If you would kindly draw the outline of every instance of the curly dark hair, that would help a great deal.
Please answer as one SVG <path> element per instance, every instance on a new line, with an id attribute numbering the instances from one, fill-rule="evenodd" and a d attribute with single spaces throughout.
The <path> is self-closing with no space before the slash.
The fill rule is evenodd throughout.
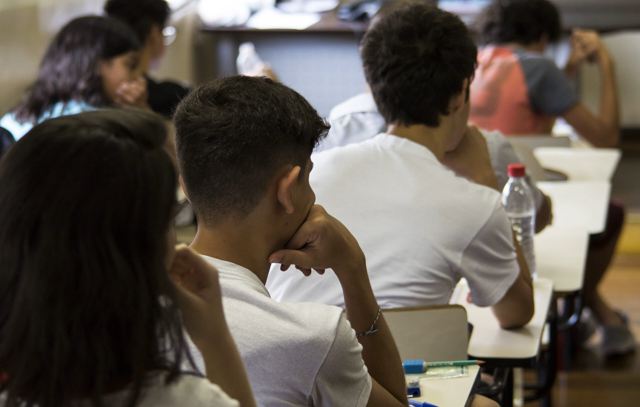
<path id="1" fill-rule="evenodd" d="M 14 110 L 17 119 L 21 122 L 35 122 L 49 108 L 58 102 L 81 101 L 96 107 L 111 106 L 113 103 L 105 93 L 102 79 L 98 68 L 100 62 L 140 49 L 140 43 L 130 28 L 118 20 L 99 16 L 87 16 L 73 19 L 59 31 L 50 44 L 41 62 L 37 79 L 28 91 L 23 100 Z"/>
<path id="2" fill-rule="evenodd" d="M 479 36 L 481 44 L 497 44 L 513 42 L 524 45 L 528 45 L 540 41 L 543 37 L 552 42 L 559 39 L 562 31 L 561 17 L 556 6 L 547 0 L 493 0 L 491 4 L 487 6 L 479 16 L 473 25 Z"/>
<path id="3" fill-rule="evenodd" d="M 166 25 L 171 12 L 169 5 L 166 0 L 108 0 L 104 6 L 104 11 L 108 16 L 116 18 L 124 22 L 131 27 L 138 37 L 139 41 L 144 44 L 154 24 L 161 29 Z"/>
<path id="4" fill-rule="evenodd" d="M 191 360 L 175 295 L 166 267 L 169 230 L 175 209 L 176 172 L 173 161 L 166 150 L 167 130 L 162 120 L 152 113 L 137 111 L 105 109 L 44 121 L 19 140 L 0 161 L 0 336 L 0 393 L 6 396 L 6 406 L 72 406 L 77 400 L 101 407 L 105 394 L 129 390 L 127 406 L 134 406 L 152 373 L 166 372 L 168 381 L 174 380 L 181 371 L 183 361 Z"/>
<path id="5" fill-rule="evenodd" d="M 387 122 L 408 125 L 421 124 L 433 127 L 439 126 L 439 116 L 449 114 L 449 105 L 452 97 L 460 93 L 465 80 L 472 77 L 476 68 L 477 49 L 468 30 L 459 17 L 426 3 L 412 3 L 391 10 L 377 19 L 364 36 L 361 46 L 361 56 L 366 78 L 380 112 Z"/>
<path id="6" fill-rule="evenodd" d="M 291 164 L 305 167 L 315 145 L 328 132 L 328 126 L 311 105 L 299 94 L 286 86 L 266 78 L 235 76 L 214 81 L 197 88 L 180 103 L 174 117 L 179 165 L 189 198 L 199 220 L 207 224 L 214 224 L 227 216 L 245 217 L 257 205 L 266 192 L 268 182 L 282 165 Z"/>

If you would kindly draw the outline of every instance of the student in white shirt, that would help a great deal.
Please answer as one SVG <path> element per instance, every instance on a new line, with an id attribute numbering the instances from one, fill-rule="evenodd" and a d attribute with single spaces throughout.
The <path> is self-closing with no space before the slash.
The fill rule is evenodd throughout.
<path id="1" fill-rule="evenodd" d="M 382 17 L 369 30 L 362 41 L 361 52 L 366 77 L 381 114 L 389 125 L 387 132 L 364 142 L 330 150 L 313 156 L 316 166 L 311 182 L 320 203 L 342 220 L 358 240 L 365 254 L 374 292 L 383 308 L 447 303 L 457 282 L 463 277 L 468 280 L 474 303 L 480 306 L 491 306 L 502 327 L 511 328 L 525 325 L 533 315 L 533 298 L 531 278 L 518 246 L 513 239 L 509 221 L 501 205 L 495 176 L 490 163 L 485 140 L 478 130 L 467 126 L 469 84 L 475 68 L 476 48 L 465 25 L 454 15 L 423 4 L 411 4 L 397 9 Z M 305 299 L 342 305 L 335 280 L 331 276 L 303 278 L 291 273 L 271 273 L 268 286 L 275 299 L 294 301 Z"/>
<path id="2" fill-rule="evenodd" d="M 314 203 L 316 198 L 309 184 L 311 150 L 326 132 L 327 126 L 303 97 L 283 85 L 267 79 L 239 76 L 218 80 L 197 88 L 180 103 L 174 116 L 177 138 L 178 158 L 184 187 L 198 219 L 198 230 L 191 247 L 219 269 L 226 318 L 245 364 L 259 406 L 363 406 L 367 405 L 406 406 L 405 383 L 399 355 L 370 286 L 364 256 L 357 242 L 345 227 Z M 346 310 L 319 304 L 299 304 L 279 303 L 271 299 L 264 286 L 271 263 L 295 264 L 303 273 L 332 268 L 338 278 Z"/>
<path id="3" fill-rule="evenodd" d="M 352 97 L 337 105 L 330 111 L 328 120 L 331 127 L 326 137 L 322 139 L 314 151 L 316 153 L 330 149 L 364 141 L 374 137 L 386 130 L 385 120 L 379 112 L 371 93 L 367 92 Z M 482 134 L 485 138 L 492 167 L 496 175 L 499 187 L 501 191 L 508 180 L 507 168 L 509 164 L 525 161 L 517 153 L 507 138 L 498 131 L 483 131 Z M 551 221 L 551 201 L 535 184 L 533 174 L 541 174 L 543 170 L 539 163 L 535 159 L 527 159 L 527 179 L 534 195 L 536 206 L 536 232 L 542 231 Z"/>
<path id="4" fill-rule="evenodd" d="M 225 320 L 216 270 L 186 247 L 174 249 L 175 235 L 172 225 L 176 204 L 177 175 L 168 149 L 165 123 L 154 114 L 137 111 L 102 110 L 48 120 L 36 126 L 10 149 L 0 165 L 0 339 L 0 405 L 51 407 L 56 406 L 201 406 L 222 407 L 255 406 L 247 376 Z M 186 329 L 204 357 L 207 377 L 196 371 L 190 357 Z"/>

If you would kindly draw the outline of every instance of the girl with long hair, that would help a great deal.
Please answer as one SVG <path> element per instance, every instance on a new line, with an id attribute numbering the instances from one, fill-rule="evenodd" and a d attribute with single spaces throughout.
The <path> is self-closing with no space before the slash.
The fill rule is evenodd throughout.
<path id="1" fill-rule="evenodd" d="M 36 124 L 48 119 L 104 107 L 125 106 L 134 106 L 146 108 L 146 86 L 143 79 L 136 70 L 138 63 L 138 54 L 141 46 L 135 34 L 127 25 L 115 19 L 98 16 L 86 16 L 73 19 L 61 29 L 51 42 L 41 62 L 36 81 L 31 86 L 20 103 L 10 112 L 0 118 L 0 126 L 8 130 L 17 141 Z"/>
<path id="2" fill-rule="evenodd" d="M 187 247 L 174 248 L 175 236 L 172 224 L 175 209 L 176 171 L 168 151 L 166 125 L 150 112 L 108 109 L 49 120 L 33 128 L 28 135 L 17 142 L 0 162 L 0 405 L 25 407 L 94 406 L 234 406 L 254 406 L 252 393 L 240 358 L 224 318 L 217 272 Z M 205 359 L 206 379 L 194 368 L 190 353 L 191 340 Z"/>

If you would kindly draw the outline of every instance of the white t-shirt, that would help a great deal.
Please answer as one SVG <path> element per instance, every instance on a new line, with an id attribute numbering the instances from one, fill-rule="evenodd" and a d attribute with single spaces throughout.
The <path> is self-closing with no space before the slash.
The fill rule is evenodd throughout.
<path id="1" fill-rule="evenodd" d="M 173 407 L 177 406 L 194 407 L 239 407 L 239 403 L 229 397 L 216 385 L 210 382 L 205 378 L 189 374 L 182 374 L 173 382 L 166 386 L 165 381 L 166 373 L 155 375 L 143 390 L 142 394 L 137 404 L 138 407 Z M 128 399 L 129 393 L 124 391 L 104 396 L 103 401 L 106 406 L 122 406 Z M 0 403 L 5 401 L 4 396 L 0 396 Z M 93 405 L 87 401 L 86 406 Z"/>
<path id="2" fill-rule="evenodd" d="M 380 305 L 385 308 L 443 304 L 448 303 L 454 288 L 461 278 L 467 278 L 475 303 L 480 306 L 495 305 L 513 284 L 519 273 L 509 220 L 500 202 L 500 195 L 495 191 L 457 176 L 441 164 L 427 148 L 410 140 L 386 134 L 381 134 L 369 140 L 313 155 L 314 169 L 311 173 L 310 182 L 316 194 L 316 201 L 348 228 L 356 238 L 365 254 L 372 287 Z M 266 284 L 275 299 L 290 301 L 311 301 L 344 306 L 339 284 L 334 274 L 304 276 L 297 271 L 281 272 L 274 265 Z"/>
<path id="3" fill-rule="evenodd" d="M 246 368 L 256 401 L 260 407 L 293 406 L 340 406 L 349 407 L 366 405 L 370 395 L 372 383 L 361 354 L 362 348 L 342 309 L 321 304 L 288 304 L 274 301 L 258 277 L 249 270 L 230 262 L 202 256 L 219 270 L 225 316 Z M 191 349 L 197 366 L 204 371 L 203 361 L 197 349 Z"/>
<path id="4" fill-rule="evenodd" d="M 322 139 L 314 151 L 319 152 L 333 148 L 361 142 L 369 139 L 386 130 L 385 120 L 379 112 L 371 93 L 367 92 L 352 97 L 334 107 L 329 114 L 330 129 L 326 137 Z M 510 163 L 526 162 L 537 167 L 533 169 L 527 167 L 527 173 L 542 173 L 542 169 L 533 156 L 526 160 L 518 156 L 512 145 L 504 135 L 497 131 L 487 131 L 483 130 L 482 133 L 485 138 L 490 157 L 492 167 L 498 180 L 499 189 L 502 189 L 508 180 L 507 167 Z M 529 185 L 533 192 L 536 203 L 536 208 L 540 208 L 543 202 L 543 194 L 529 179 Z"/>

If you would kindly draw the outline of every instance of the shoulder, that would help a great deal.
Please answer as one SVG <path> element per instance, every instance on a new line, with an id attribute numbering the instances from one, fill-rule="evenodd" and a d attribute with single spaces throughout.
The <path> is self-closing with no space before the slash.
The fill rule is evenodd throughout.
<path id="1" fill-rule="evenodd" d="M 331 121 L 337 120 L 345 116 L 348 116 L 357 113 L 378 113 L 377 107 L 373 98 L 372 94 L 367 92 L 354 96 L 335 106 L 330 112 L 328 118 Z"/>
<path id="2" fill-rule="evenodd" d="M 523 52 L 519 52 L 518 55 L 519 60 L 526 78 L 529 80 L 539 78 L 537 77 L 558 76 L 564 78 L 564 74 L 555 63 L 555 62 L 542 54 Z"/>
<path id="3" fill-rule="evenodd" d="M 17 120 L 13 112 L 9 112 L 4 115 L 0 118 L 0 126 L 8 130 L 16 141 L 26 134 L 33 126 L 33 123 L 29 122 L 25 122 L 21 123 Z"/>
<path id="4" fill-rule="evenodd" d="M 211 383 L 208 379 L 194 375 L 188 374 L 182 374 L 172 382 L 166 383 L 166 374 L 159 374 L 149 382 L 148 387 L 145 388 L 142 398 L 138 405 L 141 407 L 187 406 L 200 407 L 210 406 L 225 407 L 239 407 L 238 402 L 230 398 L 218 385 Z"/>

